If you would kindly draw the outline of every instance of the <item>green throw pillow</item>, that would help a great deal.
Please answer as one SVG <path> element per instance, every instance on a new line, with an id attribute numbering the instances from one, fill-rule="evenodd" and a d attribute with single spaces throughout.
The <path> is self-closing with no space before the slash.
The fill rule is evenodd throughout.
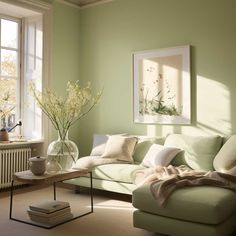
<path id="1" fill-rule="evenodd" d="M 176 166 L 181 165 L 187 165 L 191 168 L 197 170 L 214 170 L 213 161 L 216 155 L 221 148 L 223 139 L 219 136 L 190 136 L 179 134 L 171 134 L 167 136 L 165 141 L 164 146 L 172 147 L 176 147 L 181 149 L 185 151 L 178 154 L 171 163 L 171 164 Z"/>

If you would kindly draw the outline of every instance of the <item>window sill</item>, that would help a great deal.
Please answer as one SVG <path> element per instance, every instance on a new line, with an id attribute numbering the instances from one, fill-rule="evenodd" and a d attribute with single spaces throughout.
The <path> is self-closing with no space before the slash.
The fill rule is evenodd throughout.
<path id="1" fill-rule="evenodd" d="M 39 144 L 44 142 L 44 140 L 42 139 L 38 139 L 36 140 L 14 140 L 14 141 L 12 140 L 4 142 L 0 142 L 0 148 L 5 147 L 14 146 L 18 147 L 16 146 L 22 146 L 34 144 Z"/>

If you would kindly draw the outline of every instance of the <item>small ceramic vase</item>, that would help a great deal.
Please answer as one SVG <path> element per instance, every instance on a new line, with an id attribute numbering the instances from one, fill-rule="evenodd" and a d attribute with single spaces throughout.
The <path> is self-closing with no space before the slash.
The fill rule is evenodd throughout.
<path id="1" fill-rule="evenodd" d="M 29 164 L 31 172 L 35 175 L 39 176 L 44 174 L 46 170 L 46 158 L 44 157 L 36 156 L 38 157 L 33 157 L 29 158 Z"/>

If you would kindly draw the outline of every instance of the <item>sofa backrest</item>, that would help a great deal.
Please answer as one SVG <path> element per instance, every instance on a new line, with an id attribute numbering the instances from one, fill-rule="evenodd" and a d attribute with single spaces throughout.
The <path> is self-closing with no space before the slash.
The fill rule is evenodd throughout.
<path id="1" fill-rule="evenodd" d="M 166 137 L 164 144 L 166 146 L 181 148 L 184 151 L 180 153 L 172 160 L 171 164 L 176 166 L 181 165 L 187 165 L 191 168 L 197 170 L 214 170 L 213 161 L 216 155 L 222 146 L 223 140 L 221 136 L 214 135 L 210 136 L 190 136 L 179 134 L 171 134 Z"/>
<path id="2" fill-rule="evenodd" d="M 139 139 L 134 151 L 133 157 L 134 163 L 139 164 L 142 162 L 145 156 L 152 144 L 160 144 L 169 147 L 175 147 L 184 150 L 178 154 L 172 161 L 170 164 L 177 166 L 182 165 L 186 165 L 193 169 L 210 170 L 214 170 L 213 161 L 216 155 L 222 146 L 224 139 L 223 137 L 215 135 L 209 136 L 189 136 L 181 134 L 171 134 L 166 137 L 154 137 L 144 136 L 130 135 L 135 136 Z M 94 134 L 93 147 L 92 151 L 90 155 L 99 156 L 103 154 L 109 135 L 101 134 Z"/>

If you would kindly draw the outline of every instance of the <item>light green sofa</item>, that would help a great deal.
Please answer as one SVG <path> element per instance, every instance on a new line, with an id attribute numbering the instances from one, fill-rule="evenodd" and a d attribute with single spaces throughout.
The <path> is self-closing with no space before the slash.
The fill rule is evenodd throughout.
<path id="1" fill-rule="evenodd" d="M 165 207 L 160 207 L 150 191 L 150 185 L 147 184 L 133 190 L 133 205 L 136 209 L 133 215 L 134 226 L 140 228 L 155 232 L 161 233 L 166 235 L 179 236 L 229 236 L 236 228 L 236 194 L 233 190 L 209 186 L 201 186 L 187 187 L 175 190 L 168 199 Z M 195 169 L 213 170 L 213 161 L 222 144 L 223 139 L 220 137 L 204 137 L 200 139 L 197 137 L 191 137 L 173 134 L 167 141 L 167 145 L 178 147 L 186 151 L 177 155 L 171 164 L 178 165 L 185 164 Z"/>
<path id="2" fill-rule="evenodd" d="M 133 156 L 134 164 L 109 164 L 98 166 L 93 169 L 93 188 L 128 194 L 132 194 L 133 202 L 133 206 L 136 208 L 133 215 L 133 221 L 134 227 L 145 229 L 149 231 L 176 236 L 222 236 L 230 235 L 236 228 L 236 193 L 232 190 L 208 186 L 188 187 L 174 191 L 168 200 L 165 208 L 159 207 L 155 199 L 151 193 L 149 184 L 138 187 L 133 183 L 134 176 L 136 171 L 145 168 L 140 165 L 145 155 L 153 143 L 164 144 L 167 146 L 180 148 L 185 151 L 178 154 L 170 164 L 177 166 L 183 164 L 195 169 L 208 170 L 214 170 L 213 161 L 216 155 L 222 146 L 223 142 L 223 138 L 219 136 L 195 137 L 176 134 L 171 134 L 166 139 L 162 138 L 158 138 L 140 137 Z M 89 177 L 79 177 L 81 178 L 66 181 L 79 186 L 90 187 Z"/>
<path id="3" fill-rule="evenodd" d="M 146 168 L 140 165 L 145 155 L 152 144 L 155 143 L 163 144 L 165 138 L 159 137 L 153 137 L 139 136 L 139 140 L 136 146 L 133 157 L 135 163 L 131 164 L 127 163 L 115 164 L 109 164 L 97 166 L 92 169 L 93 181 L 93 186 L 95 189 L 99 189 L 114 192 L 126 194 L 132 194 L 133 190 L 137 187 L 133 182 L 134 176 L 136 171 L 144 168 Z M 79 186 L 84 187 L 89 187 L 90 183 L 89 176 L 79 178 L 66 181 L 68 183 Z M 93 142 L 93 148 L 96 146 L 103 145 L 107 140 L 106 138 L 102 137 L 100 143 L 95 140 L 98 136 L 103 136 L 105 135 L 95 135 Z"/>

